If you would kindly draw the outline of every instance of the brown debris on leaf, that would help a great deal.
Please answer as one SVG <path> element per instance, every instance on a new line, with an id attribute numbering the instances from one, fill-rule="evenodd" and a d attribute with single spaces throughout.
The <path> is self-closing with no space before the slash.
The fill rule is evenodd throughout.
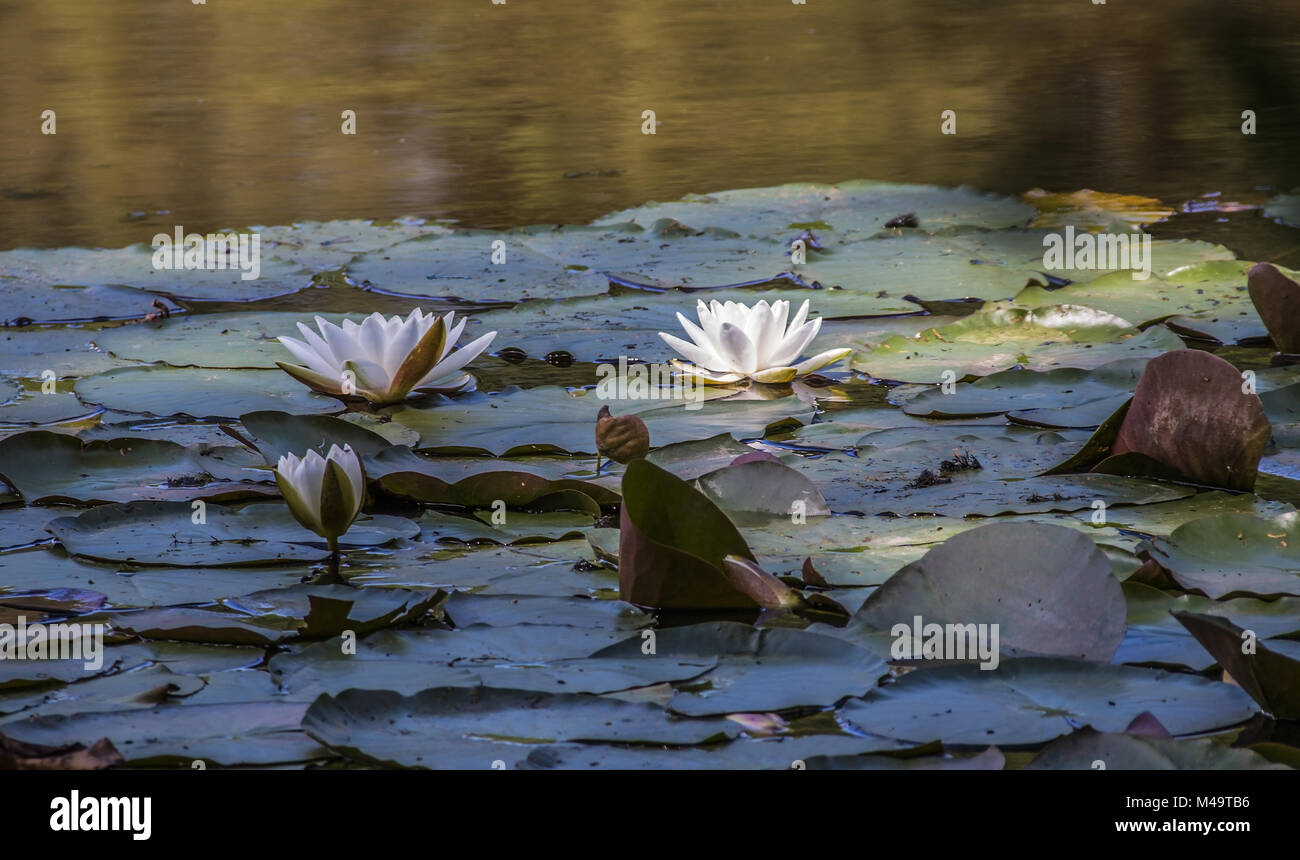
<path id="1" fill-rule="evenodd" d="M 905 485 L 905 489 L 921 489 L 943 484 L 947 484 L 952 482 L 951 478 L 941 476 L 928 469 L 924 469 L 915 481 Z"/>
<path id="2" fill-rule="evenodd" d="M 1228 489 L 1250 491 L 1254 487 L 1259 461 L 1272 431 L 1259 397 L 1243 384 L 1241 373 L 1227 361 L 1201 350 L 1186 349 L 1163 354 L 1147 364 L 1106 458 L 1094 467 L 1093 472 L 1113 472 L 1118 458 L 1136 454 L 1154 461 L 1190 482 Z"/>
<path id="3" fill-rule="evenodd" d="M 1300 284 L 1284 275 L 1270 263 L 1259 263 L 1250 270 L 1248 277 L 1248 288 L 1250 297 L 1278 351 L 1287 354 L 1300 354 Z"/>
<path id="4" fill-rule="evenodd" d="M 101 738 L 89 747 L 79 744 L 61 747 L 55 747 L 23 742 L 0 734 L 0 770 L 98 770 L 122 764 L 125 760 L 107 738 Z"/>

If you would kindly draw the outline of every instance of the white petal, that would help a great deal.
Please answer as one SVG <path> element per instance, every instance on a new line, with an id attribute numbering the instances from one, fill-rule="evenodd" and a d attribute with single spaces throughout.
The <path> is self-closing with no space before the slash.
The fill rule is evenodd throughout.
<path id="1" fill-rule="evenodd" d="M 684 316 L 679 311 L 676 315 L 679 322 L 695 344 L 705 349 L 712 349 L 713 345 L 704 330 Z"/>
<path id="2" fill-rule="evenodd" d="M 798 375 L 804 375 L 839 361 L 846 357 L 852 352 L 852 348 L 838 348 L 825 351 L 795 365 Z"/>
<path id="3" fill-rule="evenodd" d="M 297 325 L 307 344 L 313 349 L 332 367 L 335 372 L 341 367 L 341 363 L 321 335 L 300 321 Z"/>
<path id="4" fill-rule="evenodd" d="M 705 367 L 717 367 L 713 369 L 724 369 L 725 360 L 714 351 L 705 349 L 664 332 L 658 334 L 668 345 L 691 361 Z"/>
<path id="5" fill-rule="evenodd" d="M 441 382 L 459 371 L 465 365 L 472 361 L 488 347 L 498 333 L 494 331 L 485 334 L 458 349 L 435 365 L 416 387 L 422 387 L 429 384 Z"/>
<path id="6" fill-rule="evenodd" d="M 331 446 L 328 459 L 337 461 L 343 468 L 348 477 L 353 489 L 353 500 L 354 510 L 360 510 L 364 497 L 364 480 L 362 466 L 359 458 L 350 445 L 346 445 L 341 450 L 336 444 Z"/>
<path id="7" fill-rule="evenodd" d="M 317 351 L 313 349 L 307 344 L 290 337 L 282 336 L 277 338 L 280 343 L 303 364 L 316 373 L 333 378 L 338 376 L 338 371 L 320 356 Z"/>
<path id="8" fill-rule="evenodd" d="M 781 343 L 771 357 L 771 363 L 784 365 L 793 364 L 819 332 L 822 322 L 822 318 L 818 317 L 792 331 Z"/>
<path id="9" fill-rule="evenodd" d="M 720 346 L 723 358 L 727 360 L 727 365 L 721 369 L 734 371 L 748 374 L 757 369 L 754 345 L 744 331 L 739 327 L 730 323 L 724 323 L 720 332 Z"/>

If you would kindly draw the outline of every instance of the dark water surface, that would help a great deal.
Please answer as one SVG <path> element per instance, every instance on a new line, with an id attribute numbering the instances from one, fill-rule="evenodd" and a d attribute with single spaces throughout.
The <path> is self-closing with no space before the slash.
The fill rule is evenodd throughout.
<path id="1" fill-rule="evenodd" d="M 1097 189 L 1155 196 L 1175 204 L 1211 191 L 1255 203 L 1300 181 L 1300 3 L 1205 0 L 1010 0 L 1004 3 L 963 0 L 618 0 L 287 0 L 0 0 L 0 246 L 129 245 L 181 223 L 188 231 L 299 220 L 422 215 L 486 227 L 585 221 L 610 210 L 689 193 L 788 182 L 858 178 L 976 186 L 997 191 Z M 957 135 L 940 135 L 940 113 L 957 111 Z M 356 110 L 358 135 L 339 133 L 343 110 Z M 1240 134 L 1244 109 L 1257 111 L 1259 134 Z M 40 134 L 41 112 L 57 114 L 57 135 Z M 641 113 L 657 111 L 658 134 L 643 135 Z"/>

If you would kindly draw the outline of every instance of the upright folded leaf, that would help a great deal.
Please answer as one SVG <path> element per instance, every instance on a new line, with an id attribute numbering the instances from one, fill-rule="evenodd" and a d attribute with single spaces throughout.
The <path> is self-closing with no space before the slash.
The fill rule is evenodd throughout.
<path id="1" fill-rule="evenodd" d="M 683 480 L 643 459 L 629 463 L 623 481 L 623 504 L 621 514 L 619 561 L 620 595 L 623 600 L 643 606 L 670 609 L 722 609 L 755 608 L 755 600 L 732 585 L 722 568 L 728 554 L 757 561 L 735 526 L 715 504 Z"/>

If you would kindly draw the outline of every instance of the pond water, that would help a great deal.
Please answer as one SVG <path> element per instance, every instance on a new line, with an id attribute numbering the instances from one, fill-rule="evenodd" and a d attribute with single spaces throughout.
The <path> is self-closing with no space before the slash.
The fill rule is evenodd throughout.
<path id="1" fill-rule="evenodd" d="M 139 0 L 0 1 L 0 247 L 133 244 L 178 224 L 197 231 L 299 220 L 420 215 L 491 228 L 533 223 L 584 222 L 614 209 L 718 189 L 855 178 L 976 186 L 994 191 L 1097 189 L 1155 196 L 1176 204 L 1209 192 L 1249 203 L 1300 183 L 1300 39 L 1294 3 L 1161 0 L 1137 4 L 1016 0 L 990 7 L 961 0 L 903 2 L 670 0 L 654 3 L 382 0 L 378 2 L 225 0 L 204 4 Z M 1258 258 L 1294 253 L 1282 244 L 1235 248 Z M 956 111 L 957 135 L 939 133 L 944 110 Z M 1258 134 L 1241 134 L 1241 112 L 1257 113 Z M 342 111 L 355 110 L 357 135 L 341 134 Z M 55 110 L 57 134 L 39 133 L 44 110 Z M 656 111 L 657 134 L 642 134 L 644 110 Z"/>

